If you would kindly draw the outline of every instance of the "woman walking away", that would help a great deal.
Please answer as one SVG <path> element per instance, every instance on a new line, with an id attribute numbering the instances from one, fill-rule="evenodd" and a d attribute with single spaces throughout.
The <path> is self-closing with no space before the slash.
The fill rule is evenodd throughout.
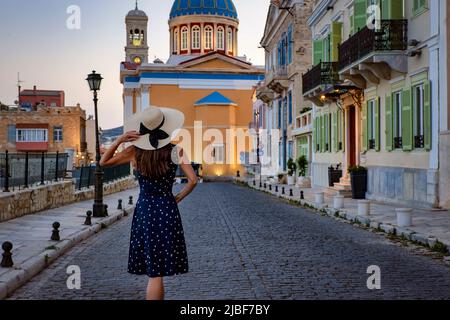
<path id="1" fill-rule="evenodd" d="M 136 205 L 132 224 L 128 265 L 128 272 L 137 275 L 147 275 L 149 279 L 147 290 L 147 300 L 164 300 L 164 289 L 163 278 L 171 276 L 183 274 L 188 272 L 188 260 L 183 228 L 179 210 L 177 205 L 193 191 L 197 183 L 197 177 L 186 154 L 178 146 L 171 144 L 171 138 L 177 130 L 182 128 L 184 121 L 184 114 L 174 109 L 151 107 L 131 118 L 126 127 L 135 130 L 126 133 L 117 139 L 101 158 L 100 165 L 106 167 L 129 163 L 131 162 L 137 171 L 140 187 L 140 195 Z M 172 190 L 178 164 L 188 177 L 188 183 L 180 193 L 174 196 Z M 118 147 L 125 142 L 133 144 L 121 152 L 116 154 Z"/>

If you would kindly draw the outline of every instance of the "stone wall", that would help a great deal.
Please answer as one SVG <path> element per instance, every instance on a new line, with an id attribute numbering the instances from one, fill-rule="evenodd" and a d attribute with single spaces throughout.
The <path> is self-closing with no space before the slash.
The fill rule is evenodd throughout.
<path id="1" fill-rule="evenodd" d="M 34 187 L 29 189 L 22 190 L 12 193 L 0 193 L 0 222 L 6 221 L 26 215 L 63 206 L 71 203 L 93 199 L 94 197 L 94 188 L 84 189 L 80 191 L 75 189 L 75 184 L 71 181 L 64 181 L 43 186 Z M 115 181 L 104 185 L 104 195 L 109 195 L 139 186 L 133 176 Z"/>
<path id="2" fill-rule="evenodd" d="M 391 203 L 401 204 L 410 207 L 438 207 L 438 196 L 439 176 L 438 171 L 432 170 L 405 168 L 383 167 L 370 167 L 368 170 L 368 191 L 366 195 L 367 199 Z"/>

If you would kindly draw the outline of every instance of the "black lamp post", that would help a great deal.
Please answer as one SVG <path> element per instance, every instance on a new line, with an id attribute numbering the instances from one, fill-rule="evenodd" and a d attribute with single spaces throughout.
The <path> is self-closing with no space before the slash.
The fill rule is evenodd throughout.
<path id="1" fill-rule="evenodd" d="M 260 179 L 260 186 L 262 183 L 262 166 L 260 156 L 260 151 L 261 153 L 260 146 L 260 118 L 261 114 L 259 110 L 257 111 L 255 111 L 256 131 L 257 135 L 257 163 L 259 166 L 260 173 L 259 171 Z"/>
<path id="2" fill-rule="evenodd" d="M 95 119 L 96 148 L 96 157 L 95 180 L 95 198 L 93 208 L 93 217 L 104 217 L 105 215 L 103 201 L 103 170 L 100 165 L 101 156 L 100 151 L 100 141 L 98 119 L 98 110 L 97 106 L 98 102 L 97 93 L 100 89 L 102 79 L 101 74 L 97 74 L 94 70 L 91 74 L 89 74 L 87 79 L 91 92 L 92 90 L 94 95 Z"/>

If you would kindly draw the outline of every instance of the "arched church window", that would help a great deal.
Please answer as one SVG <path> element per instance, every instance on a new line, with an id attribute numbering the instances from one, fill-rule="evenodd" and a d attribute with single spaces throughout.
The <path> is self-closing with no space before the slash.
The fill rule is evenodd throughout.
<path id="1" fill-rule="evenodd" d="M 200 27 L 198 26 L 194 26 L 192 29 L 192 48 L 195 49 L 200 49 Z"/>
<path id="2" fill-rule="evenodd" d="M 181 30 L 181 49 L 183 50 L 187 50 L 188 48 L 188 31 L 187 27 L 183 27 Z"/>
<path id="3" fill-rule="evenodd" d="M 234 51 L 233 50 L 233 32 L 231 28 L 228 28 L 227 33 L 227 50 L 230 52 Z"/>
<path id="4" fill-rule="evenodd" d="M 224 50 L 224 28 L 222 27 L 218 27 L 217 36 L 217 49 L 220 50 Z"/>
<path id="5" fill-rule="evenodd" d="M 174 33 L 173 34 L 173 51 L 176 52 L 178 51 L 178 42 L 179 38 L 178 33 L 178 29 L 175 29 Z"/>
<path id="6" fill-rule="evenodd" d="M 141 38 L 140 31 L 139 29 L 135 29 L 133 35 L 133 45 L 136 46 L 141 46 L 142 42 Z"/>
<path id="7" fill-rule="evenodd" d="M 211 26 L 206 26 L 205 29 L 205 49 L 212 49 L 213 39 L 213 30 Z"/>

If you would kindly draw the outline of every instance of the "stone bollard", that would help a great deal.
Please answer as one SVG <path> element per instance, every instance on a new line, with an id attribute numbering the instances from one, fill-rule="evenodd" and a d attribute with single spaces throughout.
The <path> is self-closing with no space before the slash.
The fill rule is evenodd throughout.
<path id="1" fill-rule="evenodd" d="M 269 191 L 272 191 L 272 186 L 273 185 L 269 184 Z"/>
<path id="2" fill-rule="evenodd" d="M 305 199 L 304 196 L 304 191 L 302 191 L 304 190 L 300 191 L 300 200 L 304 200 Z"/>
<path id="3" fill-rule="evenodd" d="M 12 255 L 11 250 L 12 252 L 13 244 L 10 242 L 7 241 L 2 244 L 2 248 L 4 251 L 3 255 L 2 253 L 2 258 L 0 266 L 3 268 L 9 268 L 13 267 L 14 264 L 12 259 Z"/>
<path id="4" fill-rule="evenodd" d="M 394 210 L 396 210 L 397 222 L 397 226 L 400 227 L 408 227 L 412 226 L 413 223 L 412 218 L 412 211 L 414 211 L 410 208 L 398 208 Z"/>
<path id="5" fill-rule="evenodd" d="M 282 195 L 285 195 L 285 187 L 282 187 Z"/>
<path id="6" fill-rule="evenodd" d="M 339 210 L 344 208 L 344 196 L 340 195 L 335 195 L 333 199 L 333 205 L 334 209 Z"/>
<path id="7" fill-rule="evenodd" d="M 241 177 L 240 172 L 238 169 L 236 177 L 238 178 Z"/>
<path id="8" fill-rule="evenodd" d="M 295 196 L 293 195 L 293 191 L 291 188 L 290 191 L 289 196 L 291 197 Z"/>
<path id="9" fill-rule="evenodd" d="M 59 232 L 60 224 L 59 222 L 54 222 L 52 226 L 53 226 L 53 229 L 51 239 L 53 241 L 60 241 L 60 236 Z"/>
<path id="10" fill-rule="evenodd" d="M 366 200 L 359 200 L 358 203 L 358 215 L 361 216 L 370 216 L 370 201 Z"/>
<path id="11" fill-rule="evenodd" d="M 123 213 L 126 218 L 128 215 L 128 214 L 127 210 L 123 210 Z"/>
<path id="12" fill-rule="evenodd" d="M 278 186 L 275 186 L 275 192 L 278 193 Z"/>
<path id="13" fill-rule="evenodd" d="M 317 205 L 321 205 L 324 204 L 324 192 L 317 192 L 315 195 L 315 202 Z"/>
<path id="14" fill-rule="evenodd" d="M 133 196 L 130 196 L 129 199 L 129 203 L 127 204 L 132 205 L 133 205 Z"/>
<path id="15" fill-rule="evenodd" d="M 93 215 L 92 211 L 87 211 L 86 215 L 86 219 L 84 223 L 84 225 L 86 225 L 91 226 L 92 224 L 92 215 Z"/>
<path id="16" fill-rule="evenodd" d="M 122 199 L 119 199 L 118 201 L 118 205 L 117 210 L 122 210 L 123 208 L 122 202 L 123 203 Z"/>
<path id="17" fill-rule="evenodd" d="M 259 187 L 260 188 L 262 188 L 262 182 L 260 180 Z"/>
<path id="18" fill-rule="evenodd" d="M 106 216 L 110 215 L 108 213 L 108 205 L 106 204 L 104 204 L 104 215 Z"/>
<path id="19" fill-rule="evenodd" d="M 267 189 L 267 185 L 268 184 L 264 183 L 264 189 Z"/>
<path id="20" fill-rule="evenodd" d="M 256 186 L 256 180 L 253 180 L 253 186 Z"/>

